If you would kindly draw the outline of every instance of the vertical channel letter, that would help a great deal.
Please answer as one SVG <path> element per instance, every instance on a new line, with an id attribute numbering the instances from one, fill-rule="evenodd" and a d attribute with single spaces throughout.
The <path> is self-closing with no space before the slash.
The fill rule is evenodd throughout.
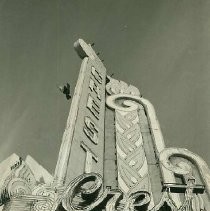
<path id="1" fill-rule="evenodd" d="M 81 142 L 80 146 L 81 146 L 86 153 L 85 169 L 85 171 L 84 169 L 85 173 L 90 173 L 92 170 L 92 160 L 95 160 L 95 162 L 98 162 L 98 158 L 89 148 L 86 144 L 83 143 L 85 142 Z"/>
<path id="2" fill-rule="evenodd" d="M 85 124 L 83 129 L 85 133 L 88 137 L 94 144 L 98 144 L 98 132 L 99 132 L 97 127 L 93 121 L 88 117 L 85 117 L 85 121 L 84 119 Z"/>
<path id="3" fill-rule="evenodd" d="M 87 107 L 97 119 L 99 119 L 100 107 L 100 105 L 95 101 L 91 95 L 88 96 Z"/>
<path id="4" fill-rule="evenodd" d="M 91 71 L 91 72 L 94 77 L 98 82 L 98 83 L 102 84 L 102 79 L 103 79 L 101 75 L 96 69 L 94 66 L 92 66 Z"/>
<path id="5" fill-rule="evenodd" d="M 98 99 L 101 100 L 100 89 L 97 85 L 92 78 L 90 79 L 89 88 L 90 88 L 92 92 L 93 90 L 96 94 Z"/>

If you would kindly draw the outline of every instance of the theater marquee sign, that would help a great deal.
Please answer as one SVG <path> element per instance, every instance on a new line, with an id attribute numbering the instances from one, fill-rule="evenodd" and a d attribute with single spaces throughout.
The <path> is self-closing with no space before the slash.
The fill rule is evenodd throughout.
<path id="1" fill-rule="evenodd" d="M 75 49 L 82 60 L 82 63 L 71 106 L 62 140 L 54 175 L 49 176 L 38 164 L 34 170 L 35 162 L 30 159 L 23 160 L 18 157 L 12 156 L 13 164 L 6 169 L 5 164 L 8 160 L 4 161 L 0 166 L 5 168 L 5 173 L 0 176 L 0 205 L 3 210 L 28 211 L 38 211 L 42 210 L 49 211 L 93 210 L 98 211 L 127 211 L 131 210 L 150 211 L 205 211 L 210 210 L 210 171 L 204 160 L 197 155 L 185 149 L 179 148 L 166 148 L 157 118 L 153 106 L 147 99 L 143 98 L 137 88 L 122 81 L 116 80 L 107 75 L 106 69 L 101 61 L 90 45 L 80 39 L 74 44 Z M 44 182 L 39 178 L 44 177 Z"/>

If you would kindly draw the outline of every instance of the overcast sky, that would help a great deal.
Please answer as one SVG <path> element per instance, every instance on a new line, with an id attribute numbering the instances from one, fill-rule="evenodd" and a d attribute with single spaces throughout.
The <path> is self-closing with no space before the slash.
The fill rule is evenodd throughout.
<path id="1" fill-rule="evenodd" d="M 51 172 L 54 172 L 62 135 L 69 110 L 70 104 L 55 86 L 68 82 L 74 87 L 76 82 L 81 62 L 73 48 L 73 44 L 78 38 L 82 38 L 88 42 L 96 42 L 94 48 L 100 52 L 100 57 L 104 60 L 109 74 L 114 73 L 114 77 L 125 81 L 138 87 L 145 98 L 149 99 L 155 107 L 165 140 L 167 146 L 181 147 L 186 148 L 200 155 L 210 164 L 210 47 L 210 1 L 206 0 L 135 0 L 56 0 L 0 0 L 0 123 L 0 162 L 14 152 L 23 157 L 29 154 Z"/>

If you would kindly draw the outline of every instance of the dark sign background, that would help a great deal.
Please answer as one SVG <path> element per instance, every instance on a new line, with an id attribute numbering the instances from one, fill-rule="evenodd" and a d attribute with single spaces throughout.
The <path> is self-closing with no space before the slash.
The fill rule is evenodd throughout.
<path id="1" fill-rule="evenodd" d="M 183 147 L 198 153 L 210 164 L 209 146 L 210 134 L 210 48 L 210 2 L 204 0 L 200 1 L 194 0 L 176 0 L 172 1 L 162 0 L 135 0 L 130 1 L 122 0 L 115 1 L 107 0 L 91 0 L 87 1 L 81 0 L 0 0 L 0 123 L 0 162 L 14 152 L 23 157 L 29 154 L 52 173 L 55 167 L 64 128 L 69 110 L 70 104 L 55 86 L 69 82 L 73 91 L 79 71 L 81 60 L 74 51 L 73 44 L 80 37 L 89 42 L 96 42 L 94 48 L 101 53 L 100 57 L 105 60 L 105 65 L 109 74 L 114 73 L 114 77 L 125 81 L 139 87 L 142 94 L 152 102 L 156 109 L 165 140 L 167 146 Z"/>

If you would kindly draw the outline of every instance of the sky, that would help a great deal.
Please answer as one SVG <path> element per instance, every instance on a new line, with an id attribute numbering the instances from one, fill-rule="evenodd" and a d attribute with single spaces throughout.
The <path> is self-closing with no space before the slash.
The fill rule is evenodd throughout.
<path id="1" fill-rule="evenodd" d="M 139 88 L 144 97 L 148 99 L 154 104 L 167 147 L 181 147 L 186 148 L 202 156 L 210 166 L 210 93 L 210 1 L 206 0 L 111 0 L 12 0 L 0 0 L 0 137 L 0 161 L 5 159 L 14 152 L 24 158 L 29 154 L 50 172 L 54 172 L 62 137 L 71 101 L 66 100 L 64 96 L 58 91 L 57 86 L 69 82 L 73 90 L 76 83 L 81 63 L 81 60 L 74 51 L 73 44 L 79 37 L 90 43 L 95 42 L 94 50 L 100 53 L 109 74 L 114 73 L 114 78 L 122 80 Z"/>

